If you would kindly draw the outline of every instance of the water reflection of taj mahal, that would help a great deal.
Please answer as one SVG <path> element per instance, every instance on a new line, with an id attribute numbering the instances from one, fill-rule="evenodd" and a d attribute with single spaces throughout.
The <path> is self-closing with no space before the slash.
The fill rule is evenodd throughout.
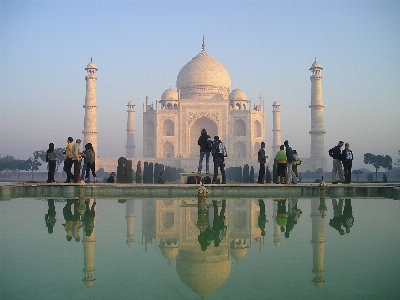
<path id="1" fill-rule="evenodd" d="M 214 202 L 207 200 L 201 208 L 196 199 L 189 201 L 166 199 L 162 200 L 148 200 L 142 201 L 142 249 L 147 252 L 150 246 L 156 248 L 165 258 L 167 264 L 175 260 L 177 274 L 181 281 L 194 292 L 204 299 L 213 293 L 224 284 L 234 270 L 231 265 L 238 262 L 248 254 L 249 249 L 257 249 L 261 252 L 266 243 L 272 243 L 277 247 L 284 247 L 281 243 L 282 236 L 281 225 L 276 221 L 280 213 L 277 200 L 272 202 L 273 211 L 266 211 L 267 218 L 271 224 L 267 227 L 265 237 L 260 228 L 260 214 L 263 214 L 260 200 L 229 199 L 225 202 L 220 200 Z M 312 231 L 311 235 L 312 257 L 308 258 L 310 262 L 310 269 L 314 275 L 312 281 L 318 289 L 323 285 L 325 240 L 324 235 L 324 214 L 326 210 L 325 201 L 311 200 L 311 213 Z M 94 230 L 92 236 L 83 238 L 84 250 L 84 281 L 88 287 L 93 285 L 95 278 L 94 260 L 96 239 Z M 199 235 L 206 230 L 207 226 L 215 226 L 215 218 L 222 216 L 225 229 L 218 247 L 213 242 L 209 242 L 206 249 L 202 248 Z M 138 200 L 125 200 L 126 212 L 125 216 L 127 228 L 126 241 L 129 247 L 140 247 L 135 241 L 135 229 L 134 225 L 135 213 L 135 201 L 138 205 Z M 296 204 L 297 199 L 284 200 L 289 211 Z M 264 201 L 270 206 L 272 200 Z"/>

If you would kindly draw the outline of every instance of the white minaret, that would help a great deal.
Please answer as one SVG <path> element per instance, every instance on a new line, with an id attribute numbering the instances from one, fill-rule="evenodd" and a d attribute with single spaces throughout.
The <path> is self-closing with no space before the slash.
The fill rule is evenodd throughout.
<path id="1" fill-rule="evenodd" d="M 97 69 L 95 64 L 93 63 L 91 58 L 91 61 L 85 69 L 87 73 L 85 77 L 86 83 L 86 93 L 84 109 L 85 109 L 84 128 L 83 135 L 84 133 L 83 145 L 86 145 L 87 143 L 91 143 L 95 151 L 96 157 L 98 157 L 97 138 L 98 133 L 97 128 L 96 109 L 97 111 L 96 94 L 96 84 L 97 78 L 96 73 Z"/>
<path id="2" fill-rule="evenodd" d="M 127 113 L 128 111 L 127 127 L 126 131 L 127 131 L 126 153 L 126 158 L 134 158 L 135 156 L 135 152 L 134 133 L 135 129 L 134 128 L 134 113 L 135 113 L 133 100 L 131 101 L 127 104 L 128 108 Z"/>
<path id="3" fill-rule="evenodd" d="M 272 152 L 272 160 L 274 159 L 277 152 L 279 151 L 281 143 L 281 138 L 280 117 L 280 105 L 278 101 L 275 101 L 272 106 L 273 106 L 273 130 L 272 128 L 273 133 Z"/>
<path id="4" fill-rule="evenodd" d="M 323 111 L 324 107 L 322 99 L 322 81 L 321 70 L 323 69 L 317 61 L 315 60 L 310 69 L 311 73 L 310 79 L 311 81 L 311 105 L 309 106 L 311 109 L 311 129 L 309 132 L 311 136 L 311 143 L 310 166 L 310 170 L 314 171 L 321 167 L 325 172 L 327 163 L 324 153 L 324 134 L 326 133 L 324 129 L 323 118 Z"/>

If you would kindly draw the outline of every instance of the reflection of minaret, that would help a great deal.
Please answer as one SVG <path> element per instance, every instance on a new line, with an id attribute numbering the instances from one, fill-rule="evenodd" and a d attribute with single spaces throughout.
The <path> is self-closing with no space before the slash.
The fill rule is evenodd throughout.
<path id="1" fill-rule="evenodd" d="M 97 125 L 96 112 L 97 108 L 96 97 L 96 84 L 97 78 L 96 73 L 97 69 L 95 64 L 91 61 L 85 69 L 87 73 L 85 77 L 86 83 L 86 95 L 84 109 L 85 107 L 84 130 L 82 133 L 84 134 L 84 145 L 91 143 L 97 156 L 98 156 L 97 139 L 98 132 L 97 129 Z"/>
<path id="2" fill-rule="evenodd" d="M 273 238 L 274 236 L 274 243 L 276 247 L 280 246 L 281 240 L 281 229 L 279 225 L 278 225 L 276 221 L 274 221 L 274 233 Z M 278 202 L 279 201 L 275 200 L 273 202 L 273 220 L 276 220 L 278 207 Z"/>
<path id="3" fill-rule="evenodd" d="M 90 236 L 87 236 L 85 233 L 82 241 L 84 246 L 84 267 L 83 271 L 84 273 L 84 277 L 83 281 L 85 282 L 86 286 L 90 288 L 94 283 L 95 278 L 94 277 L 95 270 L 94 265 L 95 246 L 96 242 L 95 235 L 96 228 L 95 223 L 95 217 L 93 221 L 94 222 L 93 231 L 92 231 Z M 92 207 L 94 199 L 86 200 L 90 202 L 88 207 Z M 95 207 L 94 210 L 96 210 Z"/>
<path id="4" fill-rule="evenodd" d="M 127 246 L 132 246 L 134 241 L 134 200 L 127 200 L 126 203 L 126 210 L 127 230 L 127 238 L 126 243 L 129 245 Z"/>
<path id="5" fill-rule="evenodd" d="M 319 209 L 320 201 L 315 200 L 311 200 L 311 212 L 310 216 L 312 220 L 312 238 L 311 242 L 313 247 L 313 267 L 312 272 L 314 273 L 314 277 L 312 280 L 317 288 L 319 288 L 323 285 L 324 279 L 323 280 L 324 269 L 324 248 L 326 242 L 324 238 L 324 218 Z"/>
<path id="6" fill-rule="evenodd" d="M 323 111 L 324 107 L 322 99 L 322 81 L 321 70 L 323 69 L 317 61 L 315 61 L 309 70 L 313 73 L 310 75 L 311 85 L 311 105 L 309 106 L 311 109 L 311 129 L 309 132 L 311 135 L 311 144 L 310 165 L 311 171 L 316 171 L 319 167 L 326 171 L 326 159 L 324 155 L 324 134 L 326 133 L 324 129 L 323 118 Z"/>
<path id="7" fill-rule="evenodd" d="M 276 154 L 279 150 L 279 148 L 281 144 L 281 137 L 280 118 L 280 105 L 278 101 L 275 101 L 272 106 L 273 106 L 273 130 L 272 128 L 273 133 L 272 152 L 272 158 L 274 158 Z"/>
<path id="8" fill-rule="evenodd" d="M 127 131 L 126 153 L 126 158 L 134 158 L 135 156 L 135 152 L 134 133 L 135 129 L 134 128 L 134 112 L 135 114 L 134 108 L 135 104 L 131 101 L 127 104 L 128 108 L 127 113 L 128 111 L 127 127 L 126 131 Z"/>

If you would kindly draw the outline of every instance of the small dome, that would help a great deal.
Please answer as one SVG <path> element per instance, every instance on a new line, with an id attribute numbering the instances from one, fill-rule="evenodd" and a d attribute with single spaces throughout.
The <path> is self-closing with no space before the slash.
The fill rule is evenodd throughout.
<path id="1" fill-rule="evenodd" d="M 178 100 L 178 93 L 171 88 L 170 88 L 166 90 L 165 91 L 162 95 L 161 98 L 161 100 Z"/>
<path id="2" fill-rule="evenodd" d="M 87 65 L 87 69 L 96 69 L 96 66 L 92 61 Z"/>
<path id="3" fill-rule="evenodd" d="M 321 65 L 315 60 L 315 61 L 312 65 L 310 69 L 310 70 L 315 68 L 319 68 L 322 69 Z"/>
<path id="4" fill-rule="evenodd" d="M 134 106 L 134 102 L 132 101 L 131 100 L 128 104 L 128 106 Z"/>
<path id="5" fill-rule="evenodd" d="M 213 57 L 203 50 L 182 68 L 178 74 L 176 83 L 177 89 L 181 90 L 182 95 L 187 95 L 201 93 L 222 93 L 228 91 L 231 85 L 231 81 L 230 76 L 226 68 Z"/>
<path id="6" fill-rule="evenodd" d="M 280 106 L 280 103 L 277 101 L 276 100 L 273 104 L 273 106 Z"/>
<path id="7" fill-rule="evenodd" d="M 237 100 L 235 101 L 242 100 L 246 100 L 246 96 L 244 92 L 238 88 L 235 89 L 231 92 L 229 96 L 229 100 Z"/>

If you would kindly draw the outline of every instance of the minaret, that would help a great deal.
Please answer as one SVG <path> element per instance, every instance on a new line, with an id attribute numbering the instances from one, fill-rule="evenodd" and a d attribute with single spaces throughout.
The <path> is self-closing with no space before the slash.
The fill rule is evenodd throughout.
<path id="1" fill-rule="evenodd" d="M 126 241 L 128 246 L 130 247 L 133 245 L 134 239 L 134 201 L 136 200 L 127 200 L 126 203 L 126 216 L 125 216 L 127 223 L 127 239 Z"/>
<path id="2" fill-rule="evenodd" d="M 326 133 L 324 129 L 323 118 L 323 111 L 324 107 L 322 99 L 322 81 L 321 70 L 323 69 L 317 61 L 315 60 L 310 69 L 311 73 L 310 79 L 311 81 L 311 105 L 309 106 L 311 109 L 311 129 L 309 132 L 311 135 L 311 143 L 310 166 L 310 170 L 314 171 L 321 167 L 325 172 L 326 168 L 326 159 L 324 153 L 324 134 Z"/>
<path id="3" fill-rule="evenodd" d="M 132 100 L 127 104 L 128 108 L 127 113 L 128 111 L 127 127 L 126 131 L 127 131 L 126 153 L 126 158 L 134 158 L 135 156 L 135 152 L 134 133 L 135 129 L 134 128 L 134 115 L 135 111 L 134 108 L 135 106 Z"/>
<path id="4" fill-rule="evenodd" d="M 97 111 L 96 96 L 96 84 L 97 78 L 96 73 L 97 69 L 95 64 L 93 63 L 91 58 L 91 61 L 85 69 L 87 73 L 85 77 L 86 83 L 86 90 L 85 105 L 82 107 L 85 109 L 84 128 L 83 135 L 84 133 L 83 145 L 86 145 L 87 143 L 91 143 L 93 147 L 97 157 L 98 157 L 97 138 L 98 133 L 97 128 L 96 109 Z"/>
<path id="5" fill-rule="evenodd" d="M 280 118 L 280 105 L 278 101 L 275 101 L 272 106 L 273 106 L 273 130 L 272 128 L 273 133 L 272 152 L 272 159 L 273 159 L 278 151 L 279 151 L 281 143 L 281 137 Z"/>

